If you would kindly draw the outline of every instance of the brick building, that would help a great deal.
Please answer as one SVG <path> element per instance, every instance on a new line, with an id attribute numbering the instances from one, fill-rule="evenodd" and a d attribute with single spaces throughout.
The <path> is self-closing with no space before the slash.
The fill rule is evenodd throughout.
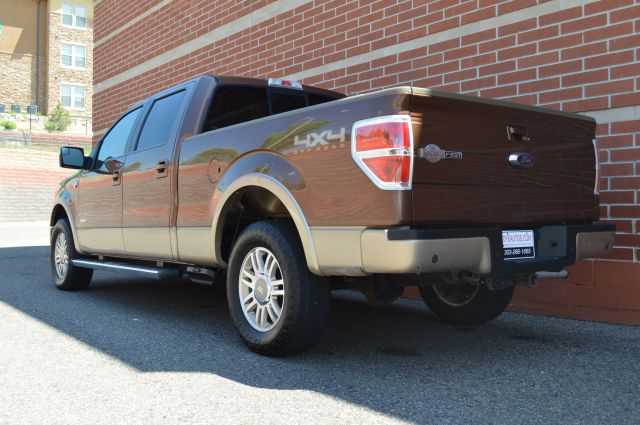
<path id="1" fill-rule="evenodd" d="M 39 111 L 47 114 L 60 103 L 67 108 L 72 116 L 87 119 L 91 118 L 93 87 L 92 73 L 93 61 L 93 0 L 0 0 L 0 105 L 4 105 L 7 111 L 14 105 L 18 105 L 25 112 L 27 105 L 37 105 Z"/>
<path id="2" fill-rule="evenodd" d="M 608 258 L 596 261 L 583 261 L 571 269 L 571 277 L 565 281 L 541 282 L 537 289 L 519 289 L 513 303 L 514 309 L 580 318 L 640 324 L 640 198 L 640 62 L 640 4 L 633 0 L 356 0 L 264 0 L 248 1 L 168 0 L 99 0 L 95 1 L 94 142 L 104 133 L 112 121 L 131 103 L 170 86 L 203 73 L 268 77 L 285 77 L 352 95 L 395 85 L 413 85 L 549 107 L 594 116 L 598 122 L 598 144 L 602 168 L 602 219 L 617 223 L 619 231 L 615 248 Z"/>

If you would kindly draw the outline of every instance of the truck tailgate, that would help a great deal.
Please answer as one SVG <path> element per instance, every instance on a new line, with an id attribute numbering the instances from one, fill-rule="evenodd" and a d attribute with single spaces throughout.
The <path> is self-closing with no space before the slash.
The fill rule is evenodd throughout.
<path id="1" fill-rule="evenodd" d="M 514 225 L 566 222 L 590 222 L 598 218 L 597 199 L 593 189 L 596 176 L 593 141 L 595 134 L 595 122 L 590 118 L 532 107 L 472 97 L 414 89 L 411 107 L 416 155 L 413 174 L 413 224 L 457 223 L 461 224 L 490 223 Z"/>

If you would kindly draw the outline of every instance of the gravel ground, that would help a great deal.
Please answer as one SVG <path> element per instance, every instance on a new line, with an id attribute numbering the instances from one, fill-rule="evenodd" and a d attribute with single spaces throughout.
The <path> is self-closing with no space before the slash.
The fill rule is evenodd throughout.
<path id="1" fill-rule="evenodd" d="M 159 282 L 98 271 L 89 290 L 75 294 L 57 291 L 49 279 L 47 223 L 14 223 L 0 226 L 0 424 L 151 423 L 388 423 L 401 422 L 434 423 L 635 424 L 640 416 L 640 328 L 609 325 L 508 313 L 483 327 L 457 328 L 437 323 L 421 303 L 407 300 L 383 307 L 368 306 L 356 295 L 342 292 L 334 298 L 330 325 L 318 346 L 304 354 L 280 359 L 263 358 L 244 349 L 228 317 L 224 289 L 198 286 L 184 281 Z"/>

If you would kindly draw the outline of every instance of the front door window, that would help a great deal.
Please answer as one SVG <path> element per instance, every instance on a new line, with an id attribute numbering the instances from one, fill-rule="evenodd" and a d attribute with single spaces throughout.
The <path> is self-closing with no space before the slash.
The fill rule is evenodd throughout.
<path id="1" fill-rule="evenodd" d="M 128 140 L 134 125 L 137 119 L 141 109 L 139 108 L 130 112 L 122 118 L 118 122 L 108 133 L 103 139 L 97 157 L 97 166 L 100 171 L 107 171 L 104 165 L 105 161 L 111 158 L 116 158 L 122 156 L 125 152 Z"/>

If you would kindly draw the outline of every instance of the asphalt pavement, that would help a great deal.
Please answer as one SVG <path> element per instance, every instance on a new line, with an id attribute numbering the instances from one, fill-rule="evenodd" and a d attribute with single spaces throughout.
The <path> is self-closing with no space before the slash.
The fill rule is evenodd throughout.
<path id="1" fill-rule="evenodd" d="M 224 289 L 200 286 L 181 280 L 161 282 L 114 273 L 96 272 L 89 290 L 72 294 L 56 290 L 50 279 L 47 241 L 48 223 L 0 224 L 0 424 L 187 424 L 228 424 L 391 423 L 398 422 L 431 423 L 633 424 L 640 422 L 640 328 L 602 324 L 509 313 L 484 326 L 460 328 L 439 324 L 419 301 L 404 300 L 384 307 L 368 306 L 359 296 L 344 291 L 333 298 L 330 326 L 317 346 L 304 354 L 272 360 L 247 351 L 237 335 L 228 316 Z"/>

